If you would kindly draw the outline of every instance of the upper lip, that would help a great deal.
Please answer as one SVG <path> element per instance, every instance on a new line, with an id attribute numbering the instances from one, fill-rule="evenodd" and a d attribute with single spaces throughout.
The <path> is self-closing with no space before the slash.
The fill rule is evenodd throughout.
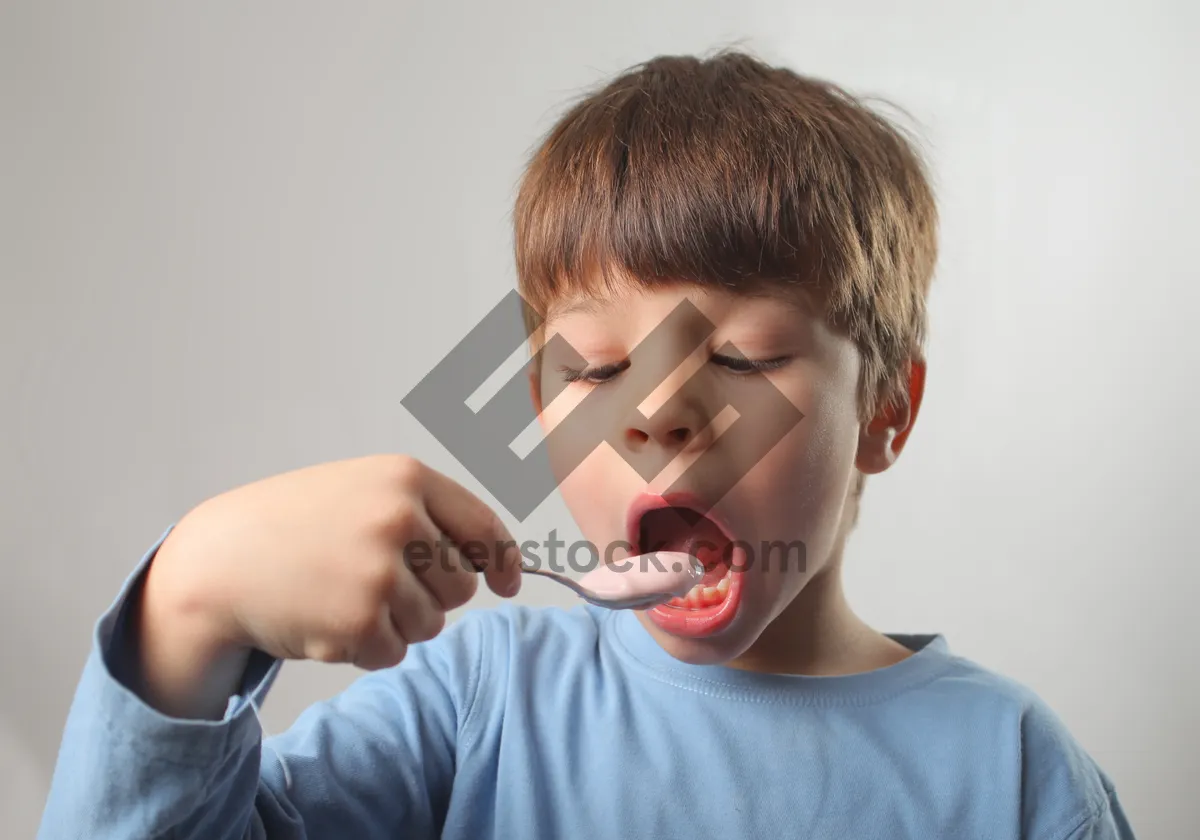
<path id="1" fill-rule="evenodd" d="M 663 495 L 642 493 L 635 498 L 628 509 L 626 521 L 626 533 L 627 541 L 635 555 L 642 553 L 639 545 L 641 520 L 649 512 L 658 509 L 670 507 L 690 509 L 702 515 L 714 524 L 731 544 L 734 540 L 727 525 L 711 506 L 695 493 L 677 492 Z"/>

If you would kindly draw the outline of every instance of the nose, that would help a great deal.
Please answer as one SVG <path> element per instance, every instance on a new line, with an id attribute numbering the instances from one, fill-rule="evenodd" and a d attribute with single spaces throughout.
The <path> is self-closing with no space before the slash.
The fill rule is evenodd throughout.
<path id="1" fill-rule="evenodd" d="M 680 383 L 668 380 L 658 389 L 669 394 L 665 398 L 657 399 L 653 395 L 632 411 L 624 433 L 625 442 L 630 451 L 644 453 L 654 449 L 672 456 L 682 451 L 696 451 L 706 449 L 715 439 L 713 419 L 693 383 L 690 388 L 688 382 Z"/>

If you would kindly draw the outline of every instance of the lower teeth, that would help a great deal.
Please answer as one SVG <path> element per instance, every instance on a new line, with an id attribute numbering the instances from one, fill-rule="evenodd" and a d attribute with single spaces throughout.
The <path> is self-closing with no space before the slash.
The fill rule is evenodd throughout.
<path id="1" fill-rule="evenodd" d="M 678 608 L 687 609 L 699 609 L 714 606 L 724 601 L 728 593 L 729 581 L 728 576 L 719 581 L 716 586 L 705 586 L 701 584 L 696 585 L 684 598 L 673 598 L 668 605 Z"/>

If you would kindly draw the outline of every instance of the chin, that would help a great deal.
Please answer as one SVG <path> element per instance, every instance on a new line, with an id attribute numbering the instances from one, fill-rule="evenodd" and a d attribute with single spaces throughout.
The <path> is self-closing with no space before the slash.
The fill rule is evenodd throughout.
<path id="1" fill-rule="evenodd" d="M 639 621 L 663 650 L 681 662 L 698 665 L 722 664 L 741 657 L 753 646 L 773 618 L 780 612 L 783 590 L 791 589 L 788 579 L 767 571 L 766 559 L 754 555 L 756 543 L 749 534 L 739 534 L 728 514 L 695 494 L 675 492 L 664 495 L 641 493 L 634 498 L 626 513 L 625 540 L 632 556 L 665 551 L 686 553 L 698 559 L 705 569 L 703 577 L 690 591 L 654 608 L 637 613 Z"/>
<path id="2" fill-rule="evenodd" d="M 639 613 L 639 620 L 661 648 L 676 659 L 692 665 L 717 665 L 726 663 L 743 655 L 754 643 L 762 629 L 754 618 L 758 613 L 744 589 L 741 573 L 733 573 L 728 593 L 719 603 L 705 606 L 681 605 L 666 605 Z"/>
<path id="3" fill-rule="evenodd" d="M 640 613 L 639 619 L 656 643 L 668 654 L 679 661 L 693 665 L 722 665 L 740 657 L 751 647 L 756 637 L 748 628 L 739 627 L 743 622 L 737 622 L 722 633 L 698 637 L 677 635 L 664 630 L 644 613 Z"/>
<path id="4" fill-rule="evenodd" d="M 697 608 L 690 605 L 658 607 L 638 613 L 639 621 L 662 649 L 677 660 L 692 665 L 726 665 L 744 656 L 759 640 L 768 627 L 778 618 L 795 599 L 805 586 L 761 579 L 752 571 L 744 574 L 736 572 L 732 574 L 728 595 L 719 604 Z M 776 591 L 771 584 L 783 584 L 784 591 Z"/>

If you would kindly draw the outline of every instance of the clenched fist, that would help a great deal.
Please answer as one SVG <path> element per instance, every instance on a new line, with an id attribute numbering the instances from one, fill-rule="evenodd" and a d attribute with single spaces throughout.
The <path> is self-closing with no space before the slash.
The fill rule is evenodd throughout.
<path id="1" fill-rule="evenodd" d="M 167 713 L 208 718 L 220 713 L 252 648 L 280 658 L 349 663 L 368 669 L 387 668 L 402 660 L 409 645 L 434 638 L 445 626 L 446 612 L 467 603 L 476 592 L 480 572 L 497 595 L 512 596 L 520 587 L 519 550 L 496 513 L 459 484 L 408 456 L 384 455 L 318 465 L 252 483 L 207 500 L 184 517 L 166 538 L 151 564 L 138 613 L 141 681 L 145 698 Z"/>

